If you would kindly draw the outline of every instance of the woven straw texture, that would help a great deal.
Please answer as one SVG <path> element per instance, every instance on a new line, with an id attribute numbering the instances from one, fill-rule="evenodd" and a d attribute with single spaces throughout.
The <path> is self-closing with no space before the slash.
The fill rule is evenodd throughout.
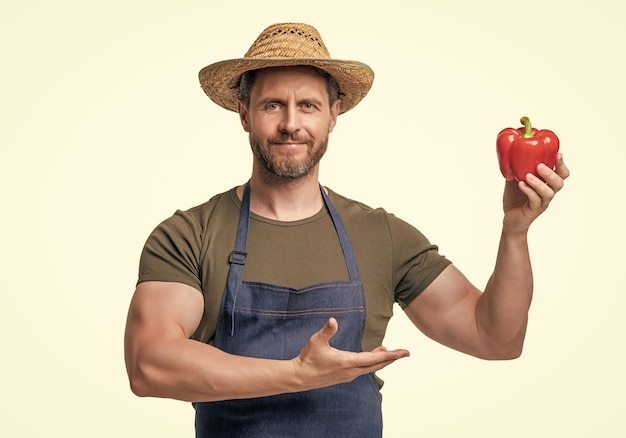
<path id="1" fill-rule="evenodd" d="M 374 77 L 372 69 L 365 64 L 354 61 L 332 59 L 318 31 L 310 25 L 299 23 L 278 23 L 270 26 L 264 30 L 243 57 L 214 63 L 202 69 L 199 74 L 200 84 L 207 95 L 217 104 L 231 111 L 237 111 L 237 88 L 241 74 L 246 71 L 270 67 L 305 65 L 314 66 L 331 74 L 339 83 L 340 91 L 343 95 L 340 113 L 344 113 L 353 108 L 365 97 L 372 85 Z"/>

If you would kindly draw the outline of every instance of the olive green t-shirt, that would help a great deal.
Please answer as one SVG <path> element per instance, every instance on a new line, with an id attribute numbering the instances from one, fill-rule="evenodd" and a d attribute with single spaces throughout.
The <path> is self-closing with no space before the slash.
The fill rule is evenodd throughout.
<path id="1" fill-rule="evenodd" d="M 368 351 L 382 344 L 388 321 L 392 315 L 395 301 L 404 308 L 424 290 L 450 263 L 416 228 L 381 209 L 374 209 L 328 190 L 329 197 L 344 222 L 354 250 L 363 285 L 366 304 L 366 325 L 362 341 L 363 350 Z M 192 286 L 203 294 L 205 305 L 203 317 L 192 339 L 209 343 L 213 340 L 222 298 L 229 270 L 229 255 L 233 251 L 241 203 L 234 188 L 226 192 L 215 196 L 206 203 L 185 211 L 179 211 L 159 225 L 148 238 L 141 256 L 138 282 L 153 281 L 179 282 Z M 307 219 L 291 222 L 271 220 L 251 213 L 247 249 L 247 258 L 243 270 L 243 280 L 268 283 L 299 289 L 316 283 L 349 280 L 344 256 L 331 218 L 325 206 L 319 213 Z"/>

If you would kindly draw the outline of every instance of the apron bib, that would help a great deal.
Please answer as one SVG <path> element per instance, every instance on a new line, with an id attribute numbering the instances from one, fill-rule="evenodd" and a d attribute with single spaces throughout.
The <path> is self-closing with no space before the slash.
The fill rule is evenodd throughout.
<path id="1" fill-rule="evenodd" d="M 294 358 L 313 334 L 321 329 L 331 316 L 338 320 L 339 330 L 329 343 L 335 348 L 355 352 L 361 352 L 361 340 L 365 323 L 365 299 L 358 269 L 349 237 L 341 219 L 324 190 L 320 189 L 338 235 L 350 277 L 349 281 L 328 282 L 297 289 L 263 283 L 241 281 L 241 275 L 245 261 L 250 211 L 250 183 L 245 186 L 239 219 L 235 249 L 231 254 L 229 274 L 213 345 L 231 354 L 253 357 L 286 360 Z M 373 438 L 382 436 L 381 397 L 374 374 L 370 373 L 359 377 L 351 382 L 308 391 L 247 399 L 196 403 L 196 437 L 317 437 L 346 437 Z"/>

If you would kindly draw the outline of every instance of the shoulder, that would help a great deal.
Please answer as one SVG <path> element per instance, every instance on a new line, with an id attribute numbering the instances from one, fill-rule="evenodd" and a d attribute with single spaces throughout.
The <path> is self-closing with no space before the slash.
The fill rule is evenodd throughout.
<path id="1" fill-rule="evenodd" d="M 152 232 L 145 243 L 140 260 L 140 277 L 139 282 L 150 280 L 161 281 L 175 281 L 191 285 L 197 289 L 201 289 L 200 277 L 201 265 L 207 245 L 213 236 L 231 235 L 232 231 L 228 232 L 231 228 L 236 231 L 237 222 L 232 220 L 229 211 L 238 212 L 238 207 L 229 194 L 232 190 L 211 197 L 209 201 L 186 210 L 178 210 L 171 216 L 160 223 Z M 219 226 L 225 223 L 232 226 L 224 232 L 219 233 Z"/>
<path id="2" fill-rule="evenodd" d="M 381 207 L 372 207 L 362 202 L 352 199 L 328 189 L 329 197 L 337 210 L 346 222 L 353 222 L 365 224 L 372 226 L 384 226 L 388 228 L 390 232 L 394 229 L 407 227 L 414 228 L 409 224 Z"/>
<path id="3" fill-rule="evenodd" d="M 437 250 L 437 246 L 432 244 L 426 236 L 415 226 L 380 207 L 375 208 L 361 202 L 346 197 L 328 189 L 329 197 L 345 223 L 347 228 L 362 233 L 366 233 L 369 240 L 383 237 L 393 243 L 394 251 L 415 251 L 422 252 L 432 249 Z"/>
<path id="4" fill-rule="evenodd" d="M 205 202 L 201 204 L 185 210 L 177 210 L 175 214 L 176 215 L 189 218 L 201 225 L 205 225 L 216 215 L 238 212 L 240 204 L 236 194 L 236 187 L 229 190 L 215 195 Z"/>
<path id="5" fill-rule="evenodd" d="M 328 195 L 333 204 L 340 214 L 346 214 L 355 216 L 376 217 L 383 217 L 389 215 L 383 208 L 374 208 L 362 202 L 350 198 L 340 194 L 327 187 Z"/>
<path id="6" fill-rule="evenodd" d="M 234 188 L 225 192 L 215 195 L 207 201 L 201 204 L 185 210 L 180 209 L 175 211 L 172 215 L 159 223 L 150 234 L 147 245 L 154 245 L 159 242 L 158 246 L 179 245 L 183 242 L 197 247 L 203 239 L 208 235 L 215 226 L 231 223 L 239 210 Z"/>
<path id="7" fill-rule="evenodd" d="M 233 214 L 238 214 L 239 205 L 234 188 L 229 190 L 215 195 L 205 202 L 187 209 L 178 209 L 169 217 L 164 220 L 157 226 L 155 231 L 162 229 L 173 229 L 183 230 L 195 234 L 204 232 L 211 222 L 223 215 L 230 217 Z"/>

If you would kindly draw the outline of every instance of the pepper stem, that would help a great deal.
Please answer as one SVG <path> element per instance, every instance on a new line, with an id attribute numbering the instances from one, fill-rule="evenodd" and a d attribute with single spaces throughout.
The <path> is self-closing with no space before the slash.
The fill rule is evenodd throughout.
<path id="1" fill-rule="evenodd" d="M 524 131 L 522 135 L 520 136 L 523 138 L 529 138 L 533 136 L 531 123 L 528 117 L 525 116 L 520 119 L 520 121 L 524 126 Z"/>

